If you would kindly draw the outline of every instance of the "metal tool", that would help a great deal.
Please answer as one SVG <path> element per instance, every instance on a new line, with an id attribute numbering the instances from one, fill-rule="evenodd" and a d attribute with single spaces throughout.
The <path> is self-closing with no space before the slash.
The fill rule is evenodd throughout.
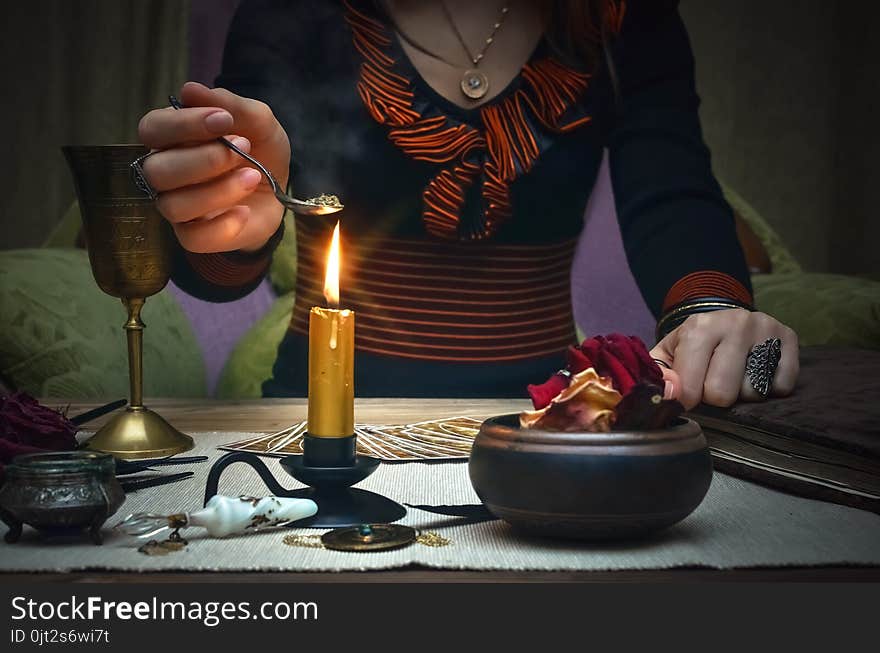
<path id="1" fill-rule="evenodd" d="M 160 466 L 172 466 L 204 462 L 208 460 L 208 456 L 191 456 L 187 457 L 175 456 L 175 457 L 147 460 L 127 461 L 129 460 L 116 459 L 115 471 L 117 476 L 121 476 L 134 474 L 146 471 L 156 471 L 152 468 Z"/>
<path id="2" fill-rule="evenodd" d="M 189 471 L 172 474 L 143 477 L 121 479 L 120 484 L 122 488 L 126 493 L 163 485 L 188 478 L 193 477 L 193 472 Z"/>
<path id="3" fill-rule="evenodd" d="M 128 403 L 128 399 L 119 399 L 95 408 L 70 418 L 70 421 L 76 426 L 80 426 L 86 423 L 124 406 Z"/>

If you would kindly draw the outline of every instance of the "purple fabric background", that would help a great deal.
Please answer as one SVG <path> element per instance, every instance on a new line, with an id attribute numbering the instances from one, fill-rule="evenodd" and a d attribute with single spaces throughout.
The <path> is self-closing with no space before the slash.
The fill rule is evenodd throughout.
<path id="1" fill-rule="evenodd" d="M 586 336 L 618 332 L 638 336 L 650 347 L 654 341 L 655 320 L 644 300 L 628 265 L 617 216 L 608 160 L 606 151 L 585 213 L 585 226 L 580 237 L 572 268 L 572 295 L 573 309 L 576 323 Z"/>
<path id="2" fill-rule="evenodd" d="M 190 17 L 188 33 L 189 41 L 189 79 L 211 86 L 221 69 L 223 48 L 230 23 L 240 0 L 190 0 Z"/>
<path id="3" fill-rule="evenodd" d="M 205 362 L 206 386 L 208 396 L 213 396 L 222 370 L 238 340 L 266 313 L 277 297 L 268 280 L 264 279 L 256 289 L 246 296 L 236 301 L 224 303 L 214 303 L 201 300 L 187 294 L 172 283 L 168 285 L 191 324 Z"/>
<path id="4" fill-rule="evenodd" d="M 654 320 L 641 295 L 627 263 L 618 222 L 606 152 L 585 213 L 585 225 L 574 258 L 571 287 L 575 322 L 586 336 L 618 332 L 640 336 L 649 346 L 653 342 Z M 234 302 L 219 304 L 201 301 L 185 294 L 175 286 L 170 286 L 192 324 L 205 359 L 208 390 L 213 395 L 221 371 L 236 342 L 269 308 L 276 297 L 268 281 L 264 282 L 250 295 Z M 210 85 L 220 70 L 225 36 L 239 0 L 191 0 L 189 33 L 190 79 Z"/>

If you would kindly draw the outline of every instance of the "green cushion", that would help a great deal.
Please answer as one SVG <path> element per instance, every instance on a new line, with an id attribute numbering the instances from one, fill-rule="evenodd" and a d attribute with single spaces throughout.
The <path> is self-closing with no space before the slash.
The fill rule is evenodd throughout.
<path id="1" fill-rule="evenodd" d="M 128 396 L 128 375 L 125 334 L 122 328 L 126 315 L 120 301 L 102 293 L 94 282 L 85 251 L 68 248 L 0 251 L 0 375 L 14 387 L 38 396 L 109 399 Z M 206 395 L 204 361 L 188 320 L 172 295 L 166 290 L 148 299 L 143 310 L 143 319 L 147 325 L 144 340 L 145 395 L 152 396 L 197 397 Z"/>
<path id="2" fill-rule="evenodd" d="M 262 396 L 262 382 L 271 376 L 278 348 L 288 327 L 295 299 L 294 292 L 279 297 L 269 310 L 238 342 L 232 352 L 221 374 L 216 390 L 216 396 L 220 398 L 258 398 Z"/>
<path id="3" fill-rule="evenodd" d="M 850 276 L 827 274 L 801 273 L 775 274 L 755 275 L 752 279 L 755 295 L 756 307 L 788 325 L 797 332 L 802 346 L 819 345 L 837 345 L 880 350 L 880 282 Z"/>
<path id="4" fill-rule="evenodd" d="M 773 273 L 790 273 L 803 271 L 801 266 L 782 241 L 779 235 L 770 225 L 748 202 L 732 189 L 722 183 L 722 189 L 726 199 L 737 214 L 741 216 L 753 231 L 765 248 L 771 260 Z"/>

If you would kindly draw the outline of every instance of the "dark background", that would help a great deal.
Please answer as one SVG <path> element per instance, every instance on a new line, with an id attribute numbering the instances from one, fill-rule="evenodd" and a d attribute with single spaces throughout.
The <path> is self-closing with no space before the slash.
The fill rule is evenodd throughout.
<path id="1" fill-rule="evenodd" d="M 774 226 L 802 264 L 809 270 L 880 275 L 880 259 L 874 251 L 880 235 L 874 199 L 880 186 L 880 139 L 876 124 L 880 100 L 880 78 L 876 70 L 880 47 L 874 34 L 880 15 L 876 3 L 851 0 L 682 0 L 681 9 L 691 34 L 698 64 L 698 84 L 703 100 L 702 116 L 717 175 L 751 203 Z M 225 23 L 236 0 L 31 0 L 6 4 L 0 34 L 0 76 L 5 84 L 2 119 L 6 153 L 0 171 L 2 248 L 39 247 L 75 197 L 59 148 L 62 144 L 126 142 L 134 140 L 138 118 L 148 109 L 159 105 L 191 75 L 208 82 L 220 51 Z"/>

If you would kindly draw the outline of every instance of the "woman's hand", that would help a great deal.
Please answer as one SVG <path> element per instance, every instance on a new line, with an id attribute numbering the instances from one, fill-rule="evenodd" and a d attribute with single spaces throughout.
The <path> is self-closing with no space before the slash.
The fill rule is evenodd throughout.
<path id="1" fill-rule="evenodd" d="M 771 396 L 784 396 L 790 394 L 795 386 L 799 371 L 798 338 L 794 331 L 766 314 L 738 309 L 731 309 L 693 315 L 659 342 L 651 352 L 652 356 L 669 364 L 670 368 L 663 370 L 667 384 L 667 397 L 677 399 L 689 410 L 702 401 L 713 406 L 730 406 L 739 399 L 754 401 L 761 399 L 760 395 L 752 388 L 745 375 L 747 357 L 752 348 L 770 338 L 779 338 L 782 342 L 781 357 L 772 381 Z"/>
<path id="2" fill-rule="evenodd" d="M 138 131 L 141 142 L 156 153 L 145 159 L 142 165 L 145 178 L 158 194 L 157 207 L 173 227 L 181 245 L 191 252 L 204 253 L 240 250 L 255 251 L 261 248 L 277 229 L 283 216 L 283 208 L 276 200 L 268 184 L 261 182 L 261 173 L 248 165 L 246 160 L 217 141 L 222 135 L 253 156 L 271 171 L 282 187 L 286 186 L 289 172 L 290 148 L 287 135 L 267 105 L 259 101 L 242 97 L 220 88 L 211 89 L 195 82 L 187 82 L 180 91 L 184 109 L 163 108 L 150 111 L 141 119 Z"/>

